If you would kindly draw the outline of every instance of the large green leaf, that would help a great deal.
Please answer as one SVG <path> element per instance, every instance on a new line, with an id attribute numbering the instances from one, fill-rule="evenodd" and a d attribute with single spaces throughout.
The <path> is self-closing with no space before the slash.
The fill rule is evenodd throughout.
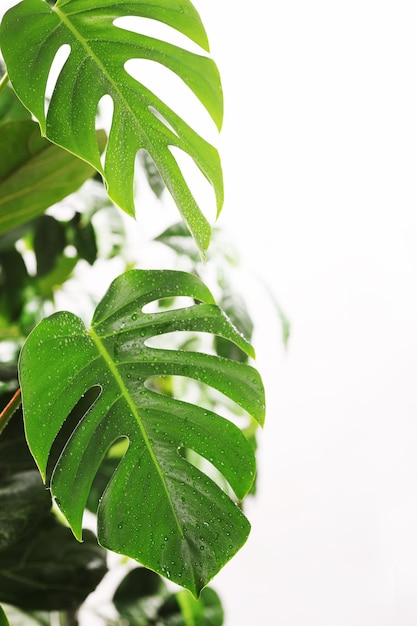
<path id="1" fill-rule="evenodd" d="M 175 581 L 196 595 L 245 542 L 250 528 L 248 522 L 234 502 L 209 478 L 185 459 L 182 450 L 192 449 L 221 471 L 240 500 L 250 489 L 255 473 L 255 461 L 251 447 L 239 429 L 233 423 L 209 410 L 153 391 L 151 378 L 176 375 L 195 379 L 218 390 L 240 405 L 262 424 L 264 416 L 264 393 L 259 373 L 249 365 L 211 355 L 149 346 L 150 338 L 176 331 L 204 332 L 224 336 L 253 356 L 253 349 L 214 303 L 211 293 L 197 277 L 183 272 L 133 270 L 116 279 L 95 311 L 91 327 L 87 330 L 80 319 L 68 312 L 57 313 L 42 321 L 30 335 L 22 351 L 19 365 L 27 439 L 44 478 L 53 445 L 67 417 L 84 393 L 95 387 L 99 390 L 98 397 L 76 425 L 56 463 L 51 480 L 52 492 L 77 537 L 81 538 L 82 516 L 94 477 L 109 448 L 122 436 L 129 441 L 128 449 L 105 491 L 98 510 L 98 537 L 104 547 L 135 558 L 147 567 Z M 151 313 L 142 308 L 154 301 L 175 296 L 186 296 L 200 303 L 180 309 Z"/>
<path id="2" fill-rule="evenodd" d="M 170 594 L 162 578 L 150 570 L 142 567 L 138 567 L 131 570 L 120 583 L 117 588 L 113 597 L 113 602 L 124 623 L 131 625 L 147 624 L 156 622 L 158 617 L 158 612 L 161 607 Z"/>
<path id="3" fill-rule="evenodd" d="M 16 96 L 14 90 L 7 86 L 1 94 L 0 101 L 0 122 L 3 123 L 7 121 L 21 119 L 31 119 L 30 112 L 23 106 L 21 102 Z"/>
<path id="4" fill-rule="evenodd" d="M 0 163 L 0 233 L 6 232 L 42 213 L 49 207 L 74 192 L 89 178 L 94 174 L 93 168 L 73 155 L 53 144 L 41 136 L 38 124 L 30 120 L 19 119 L 6 122 L 0 125 L 0 152 L 2 156 Z M 104 133 L 100 133 L 98 140 L 102 149 L 105 142 Z"/>
<path id="5" fill-rule="evenodd" d="M 219 598 L 214 589 L 208 587 L 203 590 L 199 600 L 194 599 L 190 594 L 185 591 L 181 591 L 176 594 L 176 599 L 181 611 L 183 622 L 171 620 L 167 622 L 167 626 L 194 626 L 222 626 L 224 619 L 224 612 Z"/>
<path id="6" fill-rule="evenodd" d="M 203 104 L 220 129 L 222 118 L 222 92 L 217 67 L 211 59 L 155 38 L 125 30 L 114 25 L 116 18 L 127 16 L 138 16 L 166 23 L 208 51 L 207 37 L 197 12 L 188 0 L 59 0 L 52 8 L 43 0 L 23 0 L 5 14 L 0 29 L 0 44 L 10 78 L 19 98 L 38 120 L 46 137 L 92 164 L 105 177 L 110 197 L 129 214 L 134 215 L 133 186 L 135 156 L 141 148 L 148 152 L 158 168 L 182 215 L 202 251 L 207 249 L 210 237 L 210 228 L 185 181 L 171 148 L 176 147 L 188 154 L 215 189 L 218 213 L 223 203 L 222 173 L 218 153 L 156 95 L 128 74 L 124 66 L 129 59 L 147 59 L 163 65 L 179 76 Z M 110 95 L 115 107 L 103 170 L 95 135 L 95 119 L 99 102 L 104 95 Z M 45 117 L 45 91 L 51 66 L 58 50 L 65 44 L 70 45 L 71 51 L 58 79 Z"/>
<path id="7" fill-rule="evenodd" d="M 59 610 L 67 610 L 77 608 L 96 587 L 106 572 L 106 553 L 98 544 L 92 531 L 85 531 L 84 541 L 81 545 L 74 538 L 70 530 L 59 522 L 51 512 L 43 521 L 25 534 L 18 542 L 0 551 L 0 601 L 17 606 L 23 609 L 52 611 Z"/>
<path id="8" fill-rule="evenodd" d="M 21 473 L 26 473 L 30 470 L 35 470 L 37 469 L 33 459 L 28 449 L 25 437 L 21 409 L 18 409 L 6 428 L 1 432 L 0 443 L 0 477 L 3 479 L 10 477 L 14 474 Z M 14 393 L 6 393 L 0 397 L 0 408 L 3 409 L 12 397 Z"/>
<path id="9" fill-rule="evenodd" d="M 0 551 L 14 543 L 29 529 L 48 514 L 51 508 L 51 501 L 50 494 L 45 488 L 37 470 L 18 473 L 6 479 L 0 479 Z"/>

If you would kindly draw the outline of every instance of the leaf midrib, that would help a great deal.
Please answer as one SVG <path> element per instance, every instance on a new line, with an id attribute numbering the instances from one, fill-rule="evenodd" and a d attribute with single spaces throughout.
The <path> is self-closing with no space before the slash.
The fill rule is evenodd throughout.
<path id="1" fill-rule="evenodd" d="M 55 6 L 52 9 L 58 16 L 75 38 L 84 48 L 89 56 L 91 57 L 102 72 L 109 83 L 113 86 L 119 97 L 123 102 L 131 115 L 136 121 L 136 116 L 129 103 L 124 96 L 117 83 L 112 78 L 107 71 L 105 67 L 96 55 L 86 40 L 77 29 L 73 26 L 71 22 L 61 10 Z M 138 131 L 140 129 L 141 134 L 147 138 L 147 144 L 152 143 L 141 127 L 138 127 Z"/>
<path id="2" fill-rule="evenodd" d="M 184 536 L 171 495 L 167 486 L 164 476 L 150 442 L 149 438 L 135 404 L 132 400 L 129 392 L 120 375 L 114 362 L 110 356 L 99 335 L 95 332 L 93 328 L 89 328 L 88 332 L 96 347 L 100 355 L 109 369 L 133 415 L 136 420 L 142 435 L 146 447 L 160 479 L 167 498 L 170 504 L 175 521 L 182 539 Z"/>

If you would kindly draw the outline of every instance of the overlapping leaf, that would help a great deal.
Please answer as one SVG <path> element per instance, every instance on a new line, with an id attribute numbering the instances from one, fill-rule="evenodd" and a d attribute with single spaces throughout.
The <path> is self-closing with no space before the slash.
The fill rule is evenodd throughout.
<path id="1" fill-rule="evenodd" d="M 0 234 L 5 233 L 25 223 L 44 212 L 47 208 L 74 192 L 88 179 L 94 174 L 94 170 L 90 165 L 42 137 L 37 124 L 31 120 L 17 119 L 0 124 L 0 150 L 2 157 L 0 161 Z M 101 150 L 105 147 L 105 136 L 102 131 L 98 137 Z"/>
<path id="2" fill-rule="evenodd" d="M 98 508 L 98 534 L 100 542 L 107 548 L 133 557 L 146 566 L 187 588 L 196 595 L 245 542 L 249 531 L 249 523 L 234 502 L 206 475 L 185 459 L 182 449 L 192 449 L 221 471 L 239 499 L 244 498 L 254 480 L 255 462 L 251 446 L 233 423 L 209 410 L 159 393 L 151 378 L 176 375 L 195 379 L 218 390 L 240 405 L 262 424 L 264 415 L 264 393 L 259 373 L 249 365 L 212 355 L 148 346 L 151 337 L 178 331 L 206 332 L 225 337 L 253 356 L 251 347 L 214 303 L 212 295 L 197 277 L 182 272 L 132 270 L 115 280 L 96 310 L 91 327 L 87 330 L 80 319 L 69 313 L 58 313 L 42 321 L 30 335 L 23 349 L 19 366 L 27 437 L 32 452 L 44 477 L 53 445 L 69 415 L 84 394 L 96 387 L 95 398 L 68 435 L 67 442 L 58 458 L 51 479 L 52 492 L 77 537 L 81 538 L 82 516 L 94 477 L 109 448 L 120 438 L 128 439 L 128 448 L 105 491 Z M 180 309 L 151 313 L 143 307 L 156 300 L 186 295 L 199 303 Z"/>
<path id="3" fill-rule="evenodd" d="M 208 51 L 207 37 L 197 12 L 188 0 L 59 0 L 52 8 L 43 0 L 23 0 L 5 14 L 0 30 L 0 45 L 13 86 L 22 101 L 38 120 L 47 137 L 88 162 L 101 172 L 106 180 L 110 197 L 129 214 L 134 215 L 133 182 L 135 156 L 140 149 L 147 151 L 155 163 L 202 252 L 208 248 L 210 227 L 200 210 L 171 151 L 172 147 L 179 148 L 191 157 L 215 190 L 218 212 L 223 202 L 222 174 L 218 153 L 156 95 L 128 74 L 124 66 L 129 59 L 148 59 L 163 65 L 178 75 L 199 99 L 220 128 L 222 117 L 222 92 L 217 68 L 211 59 L 155 38 L 122 29 L 113 24 L 118 17 L 138 16 L 166 23 Z M 98 103 L 104 95 L 110 95 L 115 105 L 104 170 L 101 164 L 94 128 Z M 62 45 L 70 45 L 71 51 L 58 79 L 45 117 L 45 91 L 52 62 Z"/>
<path id="4" fill-rule="evenodd" d="M 6 87 L 2 92 L 0 99 L 0 122 L 3 123 L 7 121 L 22 119 L 31 119 L 31 113 L 23 106 L 21 102 L 16 96 L 12 88 Z"/>
<path id="5" fill-rule="evenodd" d="M 50 494 L 45 488 L 37 471 L 32 470 L 25 472 L 20 472 L 6 479 L 0 479 L 0 551 L 13 544 L 26 532 L 32 528 L 49 513 L 51 506 Z"/>
<path id="6" fill-rule="evenodd" d="M 98 545 L 94 534 L 90 531 L 85 531 L 84 544 L 76 543 L 69 529 L 61 524 L 51 512 L 39 525 L 30 530 L 16 543 L 0 551 L 0 601 L 23 609 L 48 611 L 76 609 L 96 587 L 107 571 L 105 551 Z"/>
<path id="7" fill-rule="evenodd" d="M 209 587 L 205 588 L 197 601 L 185 589 L 174 593 L 170 592 L 160 577 L 148 569 L 140 567 L 131 570 L 118 586 L 113 598 L 113 602 L 124 622 L 130 626 L 140 626 L 146 624 L 158 624 L 158 626 L 223 626 L 223 611 L 221 603 L 215 591 Z"/>

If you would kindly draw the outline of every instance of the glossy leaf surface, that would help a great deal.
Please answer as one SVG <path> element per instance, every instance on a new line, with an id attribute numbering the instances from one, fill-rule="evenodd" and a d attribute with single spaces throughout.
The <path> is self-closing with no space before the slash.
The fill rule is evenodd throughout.
<path id="1" fill-rule="evenodd" d="M 184 376 L 213 387 L 238 404 L 262 424 L 264 417 L 264 393 L 259 373 L 249 365 L 211 355 L 149 346 L 151 338 L 177 331 L 203 332 L 224 336 L 252 356 L 253 350 L 216 305 L 210 292 L 197 277 L 183 272 L 131 270 L 114 281 L 95 312 L 91 326 L 88 331 L 80 319 L 69 313 L 58 313 L 42 321 L 30 335 L 22 352 L 19 366 L 27 439 L 44 478 L 53 444 L 68 416 L 85 393 L 96 388 L 96 398 L 69 435 L 53 471 L 51 485 L 52 492 L 77 537 L 82 538 L 81 520 L 94 477 L 109 448 L 120 438 L 128 439 L 128 448 L 104 493 L 98 511 L 98 537 L 103 546 L 134 558 L 147 567 L 186 587 L 196 595 L 245 542 L 249 531 L 249 523 L 239 509 L 214 482 L 185 459 L 180 450 L 192 449 L 216 467 L 230 484 L 237 497 L 241 500 L 251 487 L 256 472 L 253 451 L 240 430 L 232 423 L 212 411 L 162 394 L 152 389 L 152 377 Z M 143 308 L 157 299 L 185 296 L 200 303 L 180 309 L 151 313 Z"/>
<path id="2" fill-rule="evenodd" d="M 28 221 L 44 212 L 47 208 L 74 192 L 88 179 L 94 174 L 94 168 L 41 136 L 38 124 L 30 120 L 19 119 L 6 122 L 0 125 L 0 152 L 2 156 L 0 163 L 0 235 Z M 99 142 L 102 149 L 104 145 L 104 134 L 100 133 Z"/>
<path id="3" fill-rule="evenodd" d="M 129 16 L 141 17 L 168 25 L 206 50 L 208 46 L 206 34 L 197 12 L 188 0 L 59 0 L 52 8 L 43 0 L 24 0 L 5 13 L 0 30 L 0 45 L 13 86 L 22 101 L 38 120 L 47 137 L 88 162 L 102 174 L 107 183 L 109 197 L 129 214 L 134 215 L 133 184 L 135 157 L 139 150 L 144 149 L 153 160 L 202 252 L 207 249 L 210 237 L 210 228 L 187 185 L 171 149 L 175 147 L 188 154 L 215 190 L 218 213 L 223 203 L 223 187 L 220 161 L 216 149 L 202 138 L 156 95 L 126 71 L 125 64 L 132 59 L 143 59 L 161 64 L 179 76 L 201 102 L 217 125 L 221 126 L 223 105 L 221 85 L 216 65 L 207 56 L 194 53 L 160 39 L 126 30 L 113 24 L 117 18 Z M 101 163 L 95 135 L 95 123 L 98 104 L 105 94 L 112 98 L 114 109 L 104 168 Z M 45 92 L 52 63 L 59 49 L 65 45 L 70 45 L 70 53 L 57 80 L 46 116 L 45 111 Z"/>

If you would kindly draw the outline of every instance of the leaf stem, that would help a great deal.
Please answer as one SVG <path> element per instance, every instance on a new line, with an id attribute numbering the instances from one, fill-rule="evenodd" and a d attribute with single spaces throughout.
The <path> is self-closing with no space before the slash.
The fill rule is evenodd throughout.
<path id="1" fill-rule="evenodd" d="M 21 398 L 21 389 L 19 388 L 14 394 L 12 398 L 0 413 L 0 435 L 4 429 L 7 425 L 9 421 L 16 411 L 20 406 L 22 401 Z"/>
<path id="2" fill-rule="evenodd" d="M 4 90 L 9 81 L 9 76 L 7 72 L 6 72 L 0 81 L 0 93 Z"/>

